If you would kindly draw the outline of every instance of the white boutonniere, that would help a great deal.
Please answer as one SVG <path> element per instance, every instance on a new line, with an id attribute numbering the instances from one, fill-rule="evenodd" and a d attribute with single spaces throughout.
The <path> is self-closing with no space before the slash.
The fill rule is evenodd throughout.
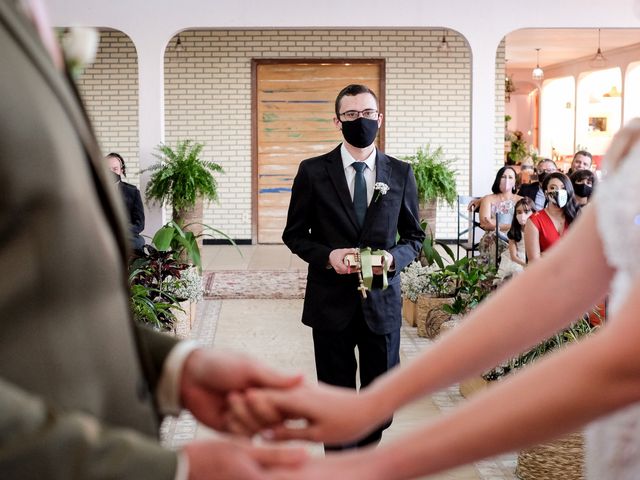
<path id="1" fill-rule="evenodd" d="M 377 200 L 381 197 L 379 196 L 384 196 L 389 191 L 389 187 L 386 183 L 382 182 L 376 182 L 374 185 L 374 190 L 376 193 L 374 200 L 375 201 L 379 201 Z"/>
<path id="2" fill-rule="evenodd" d="M 96 55 L 100 38 L 98 30 L 94 28 L 78 27 L 71 27 L 63 32 L 61 38 L 61 44 L 64 55 L 66 66 L 74 79 L 78 78 L 87 66 L 94 62 Z"/>

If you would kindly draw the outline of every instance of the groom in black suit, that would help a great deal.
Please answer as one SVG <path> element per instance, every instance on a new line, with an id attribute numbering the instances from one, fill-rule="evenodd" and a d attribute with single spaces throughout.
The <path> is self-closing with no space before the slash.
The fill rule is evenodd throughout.
<path id="1" fill-rule="evenodd" d="M 374 92 L 364 85 L 348 85 L 338 95 L 335 102 L 335 125 L 343 134 L 344 142 L 329 153 L 302 161 L 293 184 L 287 222 L 282 239 L 289 248 L 309 264 L 302 322 L 313 329 L 314 348 L 318 380 L 326 383 L 355 389 L 357 362 L 354 348 L 358 348 L 361 389 L 366 387 L 377 377 L 398 364 L 401 320 L 400 271 L 417 257 L 425 235 L 419 224 L 416 182 L 410 165 L 377 151 L 374 142 L 383 118 Z M 358 276 L 347 268 L 343 259 L 358 247 L 384 251 L 389 267 L 387 289 L 382 289 L 381 269 L 374 271 L 373 287 L 364 300 L 358 289 Z M 390 421 L 362 440 L 351 445 L 324 447 L 329 450 L 356 447 L 379 442 L 383 429 L 390 425 Z"/>

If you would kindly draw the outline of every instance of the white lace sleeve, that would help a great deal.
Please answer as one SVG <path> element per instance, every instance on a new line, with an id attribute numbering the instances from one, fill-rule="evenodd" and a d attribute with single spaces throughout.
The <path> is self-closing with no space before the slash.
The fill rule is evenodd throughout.
<path id="1" fill-rule="evenodd" d="M 620 164 L 617 169 L 607 175 L 601 183 L 597 185 L 593 200 L 597 210 L 597 222 L 600 235 L 602 239 L 607 260 L 611 267 L 616 269 L 612 287 L 611 310 L 615 311 L 618 304 L 626 295 L 633 279 L 640 273 L 640 144 L 637 144 Z"/>

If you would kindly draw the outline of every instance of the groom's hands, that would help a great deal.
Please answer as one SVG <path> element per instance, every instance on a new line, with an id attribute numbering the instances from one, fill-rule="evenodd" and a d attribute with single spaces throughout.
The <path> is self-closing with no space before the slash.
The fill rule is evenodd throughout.
<path id="1" fill-rule="evenodd" d="M 183 407 L 189 409 L 196 418 L 206 425 L 220 431 L 229 431 L 227 423 L 229 411 L 228 395 L 232 392 L 241 392 L 251 388 L 287 389 L 299 384 L 302 380 L 301 375 L 288 375 L 282 374 L 244 356 L 229 352 L 222 352 L 204 349 L 196 349 L 189 355 L 185 361 L 180 380 L 180 399 Z"/>
<path id="2" fill-rule="evenodd" d="M 244 435 L 251 435 L 261 431 L 268 439 L 279 440 L 298 439 L 331 444 L 352 441 L 362 437 L 386 420 L 378 402 L 363 391 L 360 395 L 351 389 L 329 386 L 324 384 L 318 385 L 302 384 L 294 388 L 285 390 L 251 389 L 242 394 L 233 394 L 229 396 L 231 415 L 228 424 L 232 432 Z"/>

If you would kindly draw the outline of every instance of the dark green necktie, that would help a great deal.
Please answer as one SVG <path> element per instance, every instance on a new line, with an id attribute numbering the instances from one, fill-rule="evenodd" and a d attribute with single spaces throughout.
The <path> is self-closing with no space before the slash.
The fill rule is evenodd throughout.
<path id="1" fill-rule="evenodd" d="M 359 228 L 362 228 L 367 210 L 367 189 L 364 174 L 364 170 L 367 166 L 365 162 L 361 161 L 357 161 L 351 164 L 356 172 L 354 186 L 354 190 L 353 203 Z"/>

